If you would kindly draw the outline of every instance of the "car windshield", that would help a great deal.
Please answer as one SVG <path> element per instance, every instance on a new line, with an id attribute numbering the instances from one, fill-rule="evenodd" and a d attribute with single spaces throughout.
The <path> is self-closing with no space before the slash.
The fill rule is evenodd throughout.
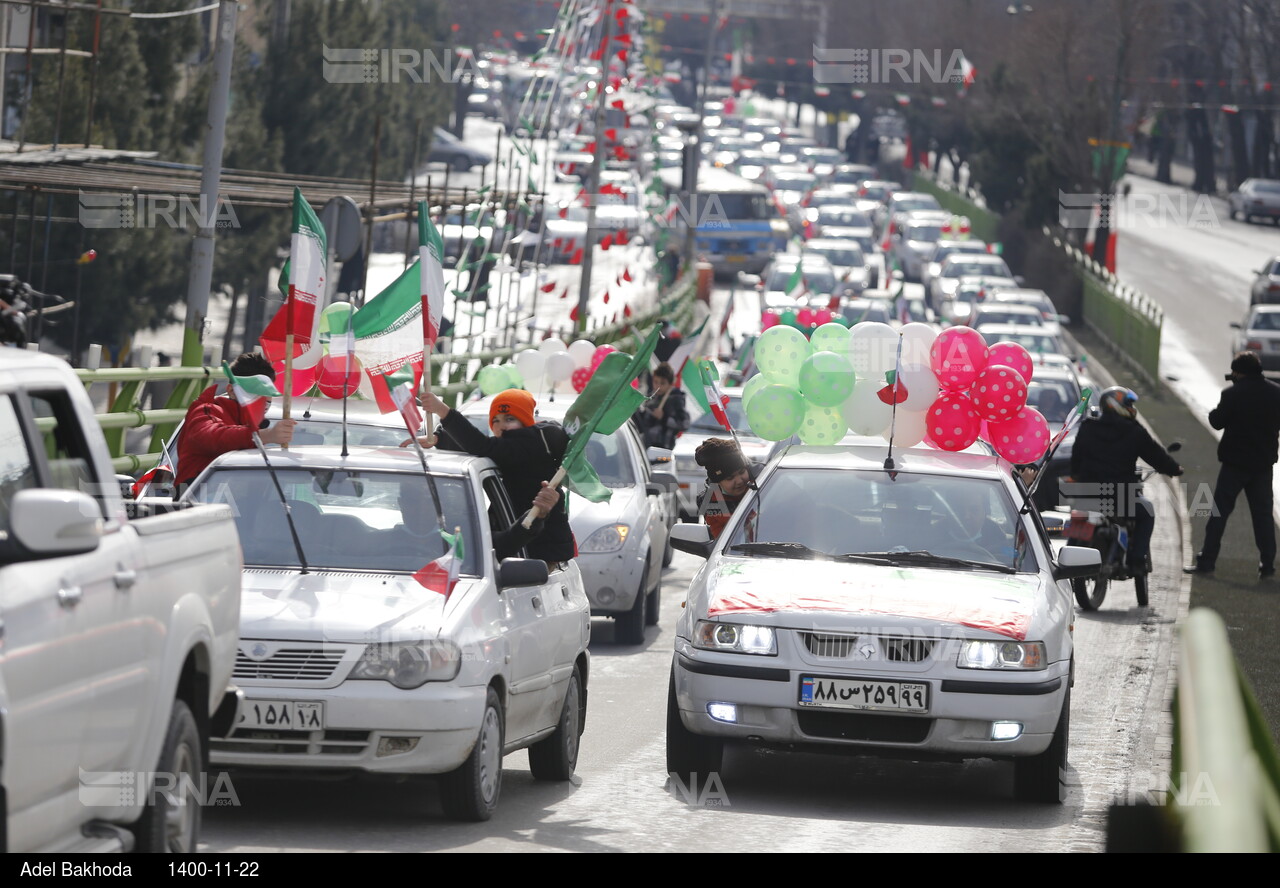
<path id="1" fill-rule="evenodd" d="M 1053 379 L 1037 380 L 1033 379 L 1028 385 L 1027 404 L 1036 408 L 1041 413 L 1051 426 L 1059 425 L 1065 421 L 1079 400 L 1080 393 L 1078 388 L 1074 383 L 1064 379 Z"/>
<path id="2" fill-rule="evenodd" d="M 796 289 L 794 295 L 799 295 L 802 287 L 812 293 L 829 294 L 835 289 L 835 277 L 828 271 L 807 269 L 803 272 L 801 283 Z M 776 269 L 770 277 L 766 289 L 772 291 L 787 291 L 796 266 L 787 266 Z"/>
<path id="3" fill-rule="evenodd" d="M 308 566 L 315 569 L 368 570 L 415 573 L 447 552 L 439 530 L 435 494 L 439 496 L 445 527 L 462 529 L 464 558 L 461 574 L 480 576 L 482 547 L 475 518 L 477 511 L 466 479 L 450 476 L 433 476 L 431 484 L 421 473 L 276 467 L 274 474 L 282 490 Z M 215 469 L 189 496 L 202 503 L 227 503 L 233 508 L 246 566 L 297 568 L 301 565 L 279 493 L 265 467 L 252 469 Z"/>
<path id="4" fill-rule="evenodd" d="M 1042 318 L 1038 313 L 983 307 L 975 319 L 975 323 L 986 324 L 1003 324 L 1027 326 L 1042 326 Z"/>
<path id="5" fill-rule="evenodd" d="M 841 315 L 852 324 L 868 321 L 883 323 L 888 323 L 893 319 L 890 307 L 887 303 L 880 301 L 866 301 L 847 304 L 841 308 Z"/>
<path id="6" fill-rule="evenodd" d="M 838 248 L 832 247 L 814 247 L 810 246 L 807 251 L 822 256 L 834 265 L 844 267 L 865 265 L 865 261 L 860 249 L 845 247 Z"/>
<path id="7" fill-rule="evenodd" d="M 1251 330 L 1266 331 L 1273 331 L 1280 330 L 1280 313 L 1274 312 L 1258 312 L 1254 314 L 1251 322 L 1247 324 L 1247 329 Z"/>
<path id="8" fill-rule="evenodd" d="M 699 225 L 723 220 L 754 221 L 765 220 L 771 218 L 771 212 L 766 196 L 758 193 L 713 193 L 699 193 Z"/>
<path id="9" fill-rule="evenodd" d="M 819 211 L 819 223 L 825 225 L 870 228 L 872 223 L 865 214 L 850 208 L 823 207 Z"/>
<path id="10" fill-rule="evenodd" d="M 756 543 L 797 543 L 828 556 L 919 553 L 1018 570 L 1035 570 L 1035 559 L 1015 506 L 1002 484 L 994 480 L 959 476 L 898 472 L 779 468 L 769 476 L 728 542 L 728 551 L 752 556 L 752 545 L 737 550 L 733 547 Z"/>
<path id="11" fill-rule="evenodd" d="M 916 198 L 908 198 L 900 200 L 894 202 L 893 209 L 894 213 L 907 212 L 918 210 L 937 210 L 941 209 L 936 199 L 929 197 L 920 197 Z"/>
<path id="12" fill-rule="evenodd" d="M 968 275 L 976 275 L 989 274 L 993 275 L 1004 274 L 1007 270 L 1002 261 L 996 262 L 977 261 L 970 259 L 962 259 L 953 255 L 948 261 L 942 276 L 956 278 Z"/>
<path id="13" fill-rule="evenodd" d="M 905 236 L 907 240 L 931 242 L 935 242 L 942 237 L 943 233 L 941 226 L 912 226 L 907 228 Z"/>
<path id="14" fill-rule="evenodd" d="M 805 174 L 807 175 L 795 175 L 777 176 L 774 181 L 774 186 L 777 190 L 798 191 L 805 191 L 811 189 L 816 180 L 814 176 Z"/>
<path id="15" fill-rule="evenodd" d="M 1280 195 L 1280 182 L 1262 181 L 1254 182 L 1254 189 L 1258 192 L 1263 193 Z"/>
<path id="16" fill-rule="evenodd" d="M 988 341 L 1011 341 L 1023 346 L 1030 354 L 1065 354 L 1054 336 L 1045 334 L 1037 334 L 1032 332 L 1006 331 L 999 334 L 985 334 Z"/>

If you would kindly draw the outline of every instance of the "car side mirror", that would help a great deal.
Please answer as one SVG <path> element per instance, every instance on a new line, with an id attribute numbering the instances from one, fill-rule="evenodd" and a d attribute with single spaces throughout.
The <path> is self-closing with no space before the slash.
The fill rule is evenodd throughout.
<path id="1" fill-rule="evenodd" d="M 1025 286 L 1026 281 L 1024 276 L 1019 275 L 1015 275 L 1014 278 L 1016 284 L 1020 286 Z"/>
<path id="2" fill-rule="evenodd" d="M 674 455 L 672 450 L 655 446 L 646 448 L 646 457 L 651 467 L 664 466 L 668 466 L 672 463 Z"/>
<path id="3" fill-rule="evenodd" d="M 77 491 L 58 489 L 29 489 L 18 491 L 13 498 L 10 510 L 10 538 L 0 551 L 0 563 L 38 560 L 46 558 L 84 554 L 96 550 L 104 531 L 102 513 L 96 501 L 87 494 Z"/>
<path id="4" fill-rule="evenodd" d="M 543 585 L 549 581 L 549 574 L 546 562 L 539 559 L 517 558 L 507 558 L 500 563 L 498 574 L 498 584 L 499 590 L 516 587 Z"/>
<path id="5" fill-rule="evenodd" d="M 703 558 L 709 557 L 714 546 L 710 529 L 706 524 L 678 523 L 671 528 L 670 536 L 672 547 L 677 550 Z"/>
<path id="6" fill-rule="evenodd" d="M 1068 315 L 1062 314 L 1058 314 L 1056 317 L 1058 322 L 1063 325 L 1070 325 L 1071 319 Z"/>
<path id="7" fill-rule="evenodd" d="M 1065 546 L 1057 552 L 1057 564 L 1053 570 L 1053 576 L 1055 580 L 1063 580 L 1090 577 L 1098 574 L 1101 566 L 1101 554 L 1097 549 L 1081 546 Z"/>

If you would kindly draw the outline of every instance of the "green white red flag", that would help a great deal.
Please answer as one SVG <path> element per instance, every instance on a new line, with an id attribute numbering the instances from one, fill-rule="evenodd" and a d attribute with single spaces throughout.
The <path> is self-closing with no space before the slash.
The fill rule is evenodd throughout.
<path id="1" fill-rule="evenodd" d="M 448 598 L 456 585 L 465 556 L 461 530 L 451 534 L 441 530 L 439 532 L 447 547 L 445 554 L 425 566 L 413 574 L 413 579 L 428 590 L 437 592 Z"/>
<path id="2" fill-rule="evenodd" d="M 293 365 L 295 369 L 306 369 L 317 365 L 322 355 L 319 338 L 319 320 L 326 294 L 327 239 L 321 222 L 296 186 L 294 190 L 293 221 L 285 303 L 265 328 L 259 340 L 267 360 L 278 363 L 285 359 L 287 336 L 293 335 Z"/>
<path id="3" fill-rule="evenodd" d="M 229 365 L 224 361 L 222 365 L 222 369 L 230 384 L 231 392 L 241 406 L 251 406 L 264 398 L 277 397 L 281 395 L 270 378 L 260 374 L 249 377 L 234 376 Z"/>
<path id="4" fill-rule="evenodd" d="M 419 253 L 420 294 L 422 310 L 422 338 L 425 352 L 429 354 L 438 338 L 443 315 L 445 288 L 442 260 L 444 249 L 443 240 L 431 220 L 427 203 L 419 202 L 418 217 L 420 246 Z"/>
<path id="5" fill-rule="evenodd" d="M 390 413 L 398 408 L 390 391 L 406 379 L 411 380 L 416 390 L 421 379 L 424 365 L 424 331 L 422 317 L 424 302 L 421 293 L 420 261 L 408 268 L 390 285 L 355 313 L 351 325 L 354 342 L 354 351 L 365 373 L 360 390 L 365 397 L 375 400 L 381 413 Z"/>
<path id="6" fill-rule="evenodd" d="M 406 427 L 411 435 L 416 435 L 422 425 L 423 417 L 416 400 L 414 380 L 409 379 L 395 386 L 391 391 L 391 397 L 405 422 Z"/>
<path id="7" fill-rule="evenodd" d="M 733 432 L 732 426 L 727 413 L 729 398 L 718 387 L 719 372 L 710 360 L 702 359 L 697 361 L 697 367 L 709 411 L 726 431 Z"/>

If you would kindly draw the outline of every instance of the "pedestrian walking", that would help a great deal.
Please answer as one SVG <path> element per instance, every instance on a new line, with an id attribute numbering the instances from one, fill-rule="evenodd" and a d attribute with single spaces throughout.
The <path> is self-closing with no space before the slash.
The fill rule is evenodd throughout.
<path id="1" fill-rule="evenodd" d="M 1208 521 L 1203 545 L 1189 573 L 1207 574 L 1214 571 L 1226 525 L 1240 493 L 1244 492 L 1250 509 L 1254 537 L 1259 553 L 1259 578 L 1267 579 L 1275 576 L 1276 536 L 1273 514 L 1273 467 L 1277 460 L 1280 435 L 1280 387 L 1264 378 L 1260 358 L 1253 351 L 1243 351 L 1234 356 L 1226 379 L 1234 383 L 1222 392 L 1218 405 L 1208 416 L 1211 427 L 1224 431 L 1217 451 L 1221 465 L 1213 495 L 1213 513 Z"/>

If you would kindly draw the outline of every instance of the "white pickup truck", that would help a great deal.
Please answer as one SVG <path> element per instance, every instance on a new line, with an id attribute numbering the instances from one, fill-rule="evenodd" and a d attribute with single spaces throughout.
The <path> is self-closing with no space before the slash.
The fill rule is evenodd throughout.
<path id="1" fill-rule="evenodd" d="M 115 479 L 104 440 L 83 385 L 66 363 L 52 357 L 0 347 L 0 810 L 0 851 L 67 851 L 99 850 L 195 851 L 202 807 L 212 794 L 233 797 L 234 788 L 205 773 L 209 736 L 228 733 L 238 716 L 239 693 L 230 684 L 238 638 L 242 557 L 232 513 L 228 506 L 169 506 L 148 517 L 130 517 Z"/>

